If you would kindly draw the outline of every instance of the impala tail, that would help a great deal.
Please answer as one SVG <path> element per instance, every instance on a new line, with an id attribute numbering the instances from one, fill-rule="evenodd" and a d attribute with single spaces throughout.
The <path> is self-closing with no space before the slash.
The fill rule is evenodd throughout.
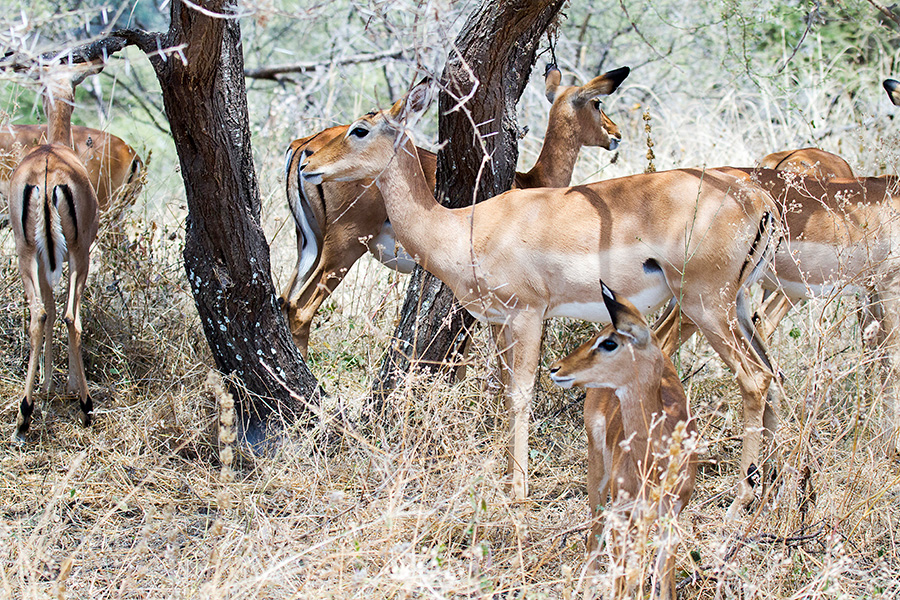
<path id="1" fill-rule="evenodd" d="M 65 184 L 52 184 L 48 177 L 49 167 L 45 165 L 44 186 L 29 184 L 24 187 L 22 202 L 22 228 L 26 235 L 30 234 L 43 267 L 48 275 L 48 280 L 54 288 L 61 278 L 63 264 L 67 255 L 67 246 L 58 209 L 60 203 L 65 203 L 67 214 L 74 215 L 74 201 L 71 188 Z"/>
<path id="2" fill-rule="evenodd" d="M 321 258 L 324 241 L 323 225 L 318 222 L 300 172 L 299 166 L 311 153 L 304 143 L 302 146 L 293 146 L 287 151 L 286 166 L 286 182 L 289 205 L 296 225 L 298 240 L 298 266 L 289 297 L 294 297 L 304 286 L 314 272 Z M 324 191 L 319 184 L 317 191 L 320 196 L 323 212 L 324 210 Z"/>

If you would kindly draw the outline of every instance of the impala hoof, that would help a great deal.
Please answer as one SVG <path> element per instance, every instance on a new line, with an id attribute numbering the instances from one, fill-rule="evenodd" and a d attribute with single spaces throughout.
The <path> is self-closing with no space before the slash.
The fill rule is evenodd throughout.
<path id="1" fill-rule="evenodd" d="M 79 400 L 81 412 L 81 422 L 84 427 L 90 426 L 92 419 L 91 414 L 90 414 L 93 410 L 93 404 L 91 396 L 87 396 L 85 401 Z"/>

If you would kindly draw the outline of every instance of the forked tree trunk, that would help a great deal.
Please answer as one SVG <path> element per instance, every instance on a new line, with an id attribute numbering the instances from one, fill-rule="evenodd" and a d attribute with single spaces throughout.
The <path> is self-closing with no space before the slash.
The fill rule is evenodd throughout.
<path id="1" fill-rule="evenodd" d="M 439 138 L 442 145 L 437 161 L 437 193 L 443 204 L 452 207 L 468 206 L 508 190 L 513 182 L 517 158 L 518 129 L 515 116 L 515 107 L 527 83 L 542 37 L 559 13 L 565 0 L 484 0 L 483 5 L 475 11 L 455 42 L 460 54 L 450 57 L 442 76 L 443 89 L 439 98 Z M 373 388 L 373 399 L 376 410 L 381 413 L 386 397 L 413 367 L 433 370 L 455 360 L 461 353 L 474 318 L 460 307 L 449 288 L 434 276 L 417 266 L 409 283 L 399 325 Z M 471 97 L 459 110 L 450 112 L 469 93 Z M 478 131 L 474 132 L 472 123 L 479 124 Z"/>
<path id="2" fill-rule="evenodd" d="M 131 32 L 125 35 L 149 55 L 160 83 L 166 111 L 177 150 L 188 203 L 184 254 L 185 266 L 204 331 L 220 372 L 237 376 L 249 394 L 235 396 L 246 441 L 257 444 L 306 411 L 306 401 L 316 399 L 317 384 L 295 346 L 278 306 L 270 273 L 270 251 L 260 224 L 260 197 L 252 156 L 239 24 L 235 18 L 206 16 L 176 0 L 172 1 L 170 30 L 165 35 Z M 228 14 L 234 6 L 218 1 L 203 3 L 203 10 Z M 157 51 L 179 47 L 184 49 L 163 59 Z"/>

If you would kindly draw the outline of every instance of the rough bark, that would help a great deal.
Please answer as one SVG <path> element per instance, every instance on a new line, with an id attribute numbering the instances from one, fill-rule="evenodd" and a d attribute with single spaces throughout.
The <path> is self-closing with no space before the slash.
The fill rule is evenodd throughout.
<path id="1" fill-rule="evenodd" d="M 158 77 L 184 180 L 189 213 L 186 223 L 184 256 L 185 266 L 204 331 L 220 372 L 235 375 L 244 388 L 235 396 L 245 440 L 254 445 L 264 441 L 305 412 L 308 399 L 316 400 L 318 387 L 293 342 L 279 309 L 271 276 L 269 249 L 260 224 L 260 196 L 252 158 L 239 23 L 234 18 L 205 15 L 177 1 L 172 2 L 170 30 L 164 35 L 132 33 L 128 36 L 148 54 Z M 221 1 L 202 5 L 206 11 L 227 13 L 233 8 Z M 163 58 L 158 52 L 169 47 L 182 49 Z"/>
<path id="2" fill-rule="evenodd" d="M 487 199 L 510 188 L 513 181 L 518 154 L 517 148 L 518 132 L 515 115 L 515 107 L 526 85 L 543 35 L 559 13 L 565 0 L 487 0 L 474 12 L 456 41 L 457 55 L 450 58 L 442 75 L 442 91 L 439 98 L 439 136 L 442 147 L 438 154 L 437 173 L 437 193 L 446 206 L 459 207 Z M 411 278 L 395 336 L 373 388 L 373 401 L 379 413 L 387 396 L 412 368 L 436 369 L 453 361 L 461 352 L 474 319 L 459 306 L 450 290 L 435 277 L 417 267 Z M 461 108 L 454 110 L 462 99 L 472 94 Z"/>

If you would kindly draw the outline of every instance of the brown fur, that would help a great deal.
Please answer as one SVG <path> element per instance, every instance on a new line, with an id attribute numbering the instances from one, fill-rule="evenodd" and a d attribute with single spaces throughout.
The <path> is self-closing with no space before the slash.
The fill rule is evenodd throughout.
<path id="1" fill-rule="evenodd" d="M 45 100 L 50 143 L 38 146 L 29 152 L 11 174 L 8 200 L 11 226 L 15 237 L 19 268 L 31 314 L 29 330 L 30 352 L 24 397 L 20 404 L 13 440 L 22 440 L 29 427 L 34 404 L 33 390 L 42 342 L 44 347 L 44 393 L 50 393 L 53 373 L 52 336 L 56 313 L 51 274 L 48 265 L 55 264 L 40 247 L 52 250 L 65 243 L 70 274 L 64 320 L 67 324 L 69 341 L 68 350 L 69 372 L 67 392 L 79 394 L 83 425 L 90 424 L 92 402 L 88 392 L 82 357 L 80 304 L 90 264 L 90 246 L 96 236 L 98 225 L 98 201 L 84 164 L 67 143 L 71 143 L 70 121 L 73 105 L 74 78 L 65 68 L 59 67 L 47 76 Z M 48 218 L 59 223 L 61 236 L 45 223 Z"/>
<path id="2" fill-rule="evenodd" d="M 759 161 L 758 167 L 782 171 L 788 171 L 811 177 L 822 179 L 841 178 L 851 178 L 855 176 L 849 164 L 841 156 L 816 148 L 804 148 L 793 150 L 787 150 L 770 154 Z"/>
<path id="3" fill-rule="evenodd" d="M 106 210 L 113 196 L 122 186 L 136 181 L 137 176 L 143 168 L 143 163 L 135 151 L 119 137 L 99 130 L 85 127 L 72 126 L 71 130 L 74 149 L 87 170 L 90 182 L 96 193 L 101 212 Z M 45 126 L 37 125 L 8 125 L 0 129 L 0 155 L 7 157 L 7 161 L 0 161 L 0 193 L 6 195 L 12 170 L 30 150 L 39 145 L 47 143 L 47 131 Z"/>
<path id="4" fill-rule="evenodd" d="M 623 507 L 627 518 L 631 519 L 631 506 L 638 506 L 664 519 L 661 528 L 672 527 L 666 519 L 674 519 L 687 504 L 693 491 L 697 468 L 695 453 L 682 444 L 697 433 L 683 388 L 672 361 L 663 353 L 640 313 L 626 299 L 618 298 L 608 305 L 614 324 L 605 326 L 599 334 L 550 367 L 551 379 L 564 387 L 587 386 L 584 409 L 584 421 L 588 439 L 588 491 L 592 522 L 587 548 L 590 556 L 597 550 L 603 529 L 600 519 L 609 496 L 614 506 Z M 674 558 L 670 531 L 663 535 L 654 575 L 654 597 L 675 599 Z M 625 581 L 624 551 L 620 545 L 610 549 L 621 575 L 614 584 L 614 598 L 623 597 L 629 591 Z M 611 342 L 617 345 L 610 352 L 598 344 Z"/>
<path id="5" fill-rule="evenodd" d="M 347 126 L 328 128 L 312 136 L 292 142 L 288 150 L 290 159 L 286 172 L 289 203 L 298 203 L 300 192 L 304 194 L 313 213 L 315 232 L 320 254 L 309 273 L 300 273 L 304 241 L 299 223 L 297 232 L 298 262 L 280 298 L 295 342 L 306 357 L 311 323 L 319 307 L 333 292 L 356 261 L 368 250 L 389 267 L 408 273 L 412 268 L 393 259 L 397 243 L 387 231 L 379 238 L 387 220 L 383 199 L 371 181 L 343 182 L 324 182 L 321 195 L 317 186 L 307 184 L 301 188 L 297 172 L 306 155 L 318 150 L 333 139 L 346 134 Z M 529 172 L 516 174 L 514 188 L 561 187 L 569 184 L 581 146 L 615 147 L 621 138 L 620 130 L 599 107 L 599 96 L 611 93 L 625 77 L 621 70 L 595 78 L 583 86 L 561 86 L 559 70 L 550 68 L 544 81 L 548 97 L 552 104 L 545 138 L 538 160 Z M 435 186 L 436 155 L 417 147 L 418 156 L 430 190 Z M 377 242 L 393 247 L 379 249 Z"/>
<path id="6" fill-rule="evenodd" d="M 646 312 L 653 311 L 673 296 L 680 299 L 685 314 L 700 320 L 705 336 L 737 376 L 745 402 L 745 414 L 762 414 L 763 396 L 771 377 L 742 331 L 750 320 L 737 303 L 755 267 L 764 262 L 774 240 L 768 227 L 771 206 L 765 193 L 731 175 L 690 169 L 638 175 L 570 188 L 544 188 L 510 191 L 468 208 L 450 210 L 437 204 L 427 184 L 412 143 L 406 138 L 393 152 L 408 110 L 421 110 L 423 91 L 416 87 L 407 102 L 398 102 L 391 110 L 361 118 L 350 126 L 366 129 L 366 136 L 338 137 L 308 158 L 302 173 L 312 181 L 351 181 L 379 175 L 376 182 L 400 241 L 421 265 L 444 281 L 472 314 L 499 327 L 498 347 L 504 352 L 507 401 L 511 422 L 510 470 L 516 499 L 526 496 L 528 423 L 534 378 L 538 367 L 542 320 L 554 316 L 606 320 L 597 283 L 600 276 Z M 759 455 L 751 435 L 747 454 Z M 751 420 L 744 423 L 747 429 L 761 427 Z"/>

